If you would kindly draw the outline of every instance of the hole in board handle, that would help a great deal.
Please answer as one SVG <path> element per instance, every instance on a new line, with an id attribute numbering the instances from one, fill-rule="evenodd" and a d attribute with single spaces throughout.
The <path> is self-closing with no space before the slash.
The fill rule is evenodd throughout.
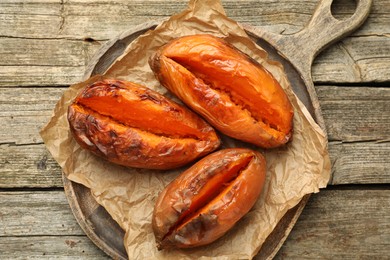
<path id="1" fill-rule="evenodd" d="M 341 21 L 345 20 L 349 18 L 355 13 L 357 5 L 356 0 L 334 0 L 331 5 L 331 12 L 334 18 Z"/>

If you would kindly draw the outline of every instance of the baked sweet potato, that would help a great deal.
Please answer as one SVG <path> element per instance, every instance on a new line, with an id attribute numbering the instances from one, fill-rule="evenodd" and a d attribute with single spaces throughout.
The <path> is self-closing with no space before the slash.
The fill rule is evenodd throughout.
<path id="1" fill-rule="evenodd" d="M 273 75 L 257 62 L 222 39 L 209 35 L 192 35 L 175 39 L 160 48 L 149 60 L 150 66 L 159 81 L 191 108 L 202 116 L 212 125 L 223 133 L 231 137 L 266 148 L 276 147 L 285 144 L 289 139 L 292 133 L 293 108 L 283 89 Z"/>
<path id="2" fill-rule="evenodd" d="M 207 156 L 195 164 L 170 183 L 160 194 L 155 205 L 152 222 L 153 229 L 157 243 L 159 249 L 175 247 L 180 248 L 187 248 L 205 245 L 214 241 L 227 232 L 241 218 L 250 210 L 260 195 L 265 180 L 266 164 L 264 157 L 260 153 L 247 149 L 237 148 L 235 149 L 224 149 Z"/>
<path id="3" fill-rule="evenodd" d="M 106 79 L 94 83 L 83 90 L 68 109 L 68 119 L 71 131 L 80 146 L 110 161 L 124 166 L 153 169 L 170 169 L 184 165 L 195 159 L 205 155 L 219 147 L 220 141 L 212 127 L 194 113 L 184 107 L 145 87 L 130 82 Z"/>

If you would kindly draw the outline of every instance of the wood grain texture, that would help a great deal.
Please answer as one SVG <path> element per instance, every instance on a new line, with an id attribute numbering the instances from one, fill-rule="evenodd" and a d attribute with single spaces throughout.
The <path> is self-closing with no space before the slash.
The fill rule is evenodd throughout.
<path id="1" fill-rule="evenodd" d="M 382 143 L 374 142 L 344 143 L 332 142 L 329 145 L 329 149 L 332 165 L 332 176 L 329 184 L 333 185 L 348 184 L 385 184 L 390 182 L 390 142 L 386 142 Z"/>
<path id="2" fill-rule="evenodd" d="M 1 225 L 0 232 L 0 237 L 21 236 L 37 236 L 64 235 L 82 235 L 84 234 L 78 225 L 71 211 L 63 190 L 57 191 L 46 191 L 0 192 L 0 221 Z"/>
<path id="3" fill-rule="evenodd" d="M 61 168 L 53 158 L 43 144 L 18 146 L 5 144 L 0 146 L 0 188 L 42 188 L 63 187 L 61 176 Z"/>
<path id="4" fill-rule="evenodd" d="M 23 86 L 40 85 L 45 86 L 74 84 L 80 80 L 86 64 L 99 45 L 134 26 L 149 21 L 165 18 L 184 9 L 187 1 L 146 1 L 116 1 L 115 5 L 105 1 L 68 1 L 52 0 L 38 1 L 26 0 L 24 1 L 1 1 L 0 6 L 0 86 Z M 315 82 L 386 82 L 390 76 L 390 51 L 389 6 L 385 0 L 376 0 L 366 23 L 350 37 L 330 47 L 315 60 L 313 68 L 313 78 Z M 223 1 L 227 15 L 237 21 L 278 33 L 289 34 L 297 31 L 307 23 L 317 4 L 317 0 L 295 1 L 230 1 Z M 352 3 L 333 8 L 346 17 L 353 12 Z"/>
<path id="5" fill-rule="evenodd" d="M 48 122 L 52 114 L 52 112 L 57 102 L 60 98 L 65 88 L 2 88 L 0 91 L 0 121 L 2 122 L 0 125 L 0 143 L 30 144 L 35 143 L 41 143 L 42 141 L 39 135 L 39 132 L 44 125 Z"/>
<path id="6" fill-rule="evenodd" d="M 282 247 L 275 259 L 384 259 L 388 259 L 390 244 L 390 189 L 357 190 L 357 189 L 334 190 L 325 190 L 318 194 L 312 195 L 300 218 L 294 227 L 288 239 Z"/>
<path id="7" fill-rule="evenodd" d="M 390 189 L 366 189 L 358 190 L 349 185 L 348 188 L 324 190 L 317 194 L 312 195 L 309 201 L 292 232 L 276 257 L 276 259 L 287 259 L 340 258 L 355 259 L 360 256 L 366 259 L 386 257 L 390 243 Z M 106 259 L 104 254 L 95 247 L 89 239 L 82 235 L 81 231 L 71 213 L 65 197 L 62 191 L 38 191 L 34 192 L 0 192 L 0 250 L 3 259 L 34 257 L 40 258 L 59 258 L 72 257 L 90 259 Z"/>
<path id="8" fill-rule="evenodd" d="M 0 27 L 1 35 L 13 37 L 46 38 L 66 38 L 83 39 L 89 33 L 96 40 L 107 40 L 113 37 L 116 29 L 117 33 L 128 29 L 128 25 L 132 26 L 152 20 L 168 17 L 185 9 L 189 0 L 131 0 L 117 0 L 114 5 L 105 0 L 45 0 L 41 1 L 29 0 L 2 0 L 1 5 L 2 24 L 9 25 Z M 317 0 L 294 1 L 284 0 L 279 1 L 267 0 L 260 1 L 256 0 L 222 0 L 222 4 L 228 16 L 239 22 L 262 27 L 277 33 L 291 34 L 301 29 L 309 20 L 318 3 Z M 357 36 L 378 35 L 387 36 L 390 32 L 390 27 L 380 25 L 386 25 L 390 18 L 390 7 L 386 0 L 375 0 L 370 15 L 370 22 L 353 34 Z M 353 0 L 335 1 L 332 9 L 337 19 L 344 19 L 352 15 L 355 5 Z M 73 24 L 84 25 L 75 31 Z M 30 25 L 37 26 L 33 31 L 29 25 L 30 21 L 36 21 Z M 20 25 L 14 31 L 11 26 L 16 23 Z M 45 27 L 50 23 L 57 26 Z"/>
<path id="9" fill-rule="evenodd" d="M 95 246 L 89 238 L 85 236 L 39 236 L 29 237 L 0 237 L 0 245 L 1 259 L 58 259 L 62 259 L 66 260 L 71 259 L 96 259 L 98 260 L 103 259 L 107 260 L 110 259 L 105 253 Z"/>
<path id="10" fill-rule="evenodd" d="M 362 142 L 352 143 L 330 142 L 329 149 L 332 165 L 332 178 L 329 183 L 330 185 L 349 184 L 384 184 L 390 182 L 390 151 L 390 147 L 389 142 L 377 143 L 379 142 Z M 0 167 L 2 170 L 0 176 L 0 188 L 16 188 L 31 187 L 38 188 L 59 187 L 63 186 L 61 179 L 61 169 L 48 152 L 43 144 L 35 145 L 23 145 L 19 146 L 11 145 L 4 145 L 0 146 Z"/>
<path id="11" fill-rule="evenodd" d="M 49 66 L 72 67 L 80 67 L 85 65 L 84 60 L 80 57 L 88 57 L 88 48 L 92 48 L 94 51 L 98 48 L 93 48 L 95 46 L 101 44 L 92 44 L 85 42 L 74 40 L 57 39 L 47 40 L 34 39 L 0 38 L 1 50 L 0 54 L 2 58 L 0 62 L 0 66 L 20 66 L 22 60 L 25 66 Z"/>
<path id="12" fill-rule="evenodd" d="M 335 44 L 328 49 L 324 50 L 313 63 L 312 72 L 313 80 L 317 83 L 327 83 L 338 82 L 343 83 L 376 82 L 386 82 L 390 77 L 389 72 L 390 56 L 390 37 L 384 36 L 374 36 L 356 37 L 351 37 L 343 40 Z"/>
<path id="13" fill-rule="evenodd" d="M 356 87 L 346 87 L 324 86 L 320 86 L 316 88 L 321 107 L 323 112 L 323 116 L 327 126 L 328 138 L 331 140 L 337 140 L 345 142 L 362 141 L 390 141 L 390 88 Z"/>

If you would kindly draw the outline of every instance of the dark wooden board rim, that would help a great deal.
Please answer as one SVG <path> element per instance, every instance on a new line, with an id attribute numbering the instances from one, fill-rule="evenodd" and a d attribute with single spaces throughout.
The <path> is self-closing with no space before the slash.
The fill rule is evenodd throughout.
<path id="1" fill-rule="evenodd" d="M 276 35 L 245 25 L 243 25 L 249 36 L 253 39 L 267 51 L 273 53 L 270 58 L 281 62 L 292 74 L 288 73 L 289 80 L 298 83 L 294 90 L 300 98 L 321 128 L 326 132 L 318 100 L 311 77 L 311 65 L 316 55 L 328 45 L 350 33 L 361 25 L 367 17 L 373 0 L 358 0 L 356 13 L 350 18 L 343 22 L 331 20 L 329 26 L 329 17 L 334 19 L 330 12 L 331 0 L 321 0 L 311 20 L 305 28 L 294 35 L 286 36 Z M 108 255 L 114 259 L 127 259 L 123 251 L 123 242 L 119 251 L 111 246 L 106 239 L 102 238 L 92 221 L 100 221 L 100 218 L 90 218 L 100 208 L 99 214 L 103 214 L 107 218 L 111 218 L 106 211 L 93 200 L 88 188 L 68 180 L 63 173 L 64 190 L 72 211 L 78 223 L 89 238 Z M 104 45 L 89 63 L 83 79 L 89 78 L 92 74 L 104 73 L 105 67 L 99 67 L 99 64 L 111 64 L 117 56 L 121 54 L 127 44 L 148 30 L 153 28 L 163 21 L 154 21 L 139 25 L 113 39 Z M 300 202 L 286 213 L 264 243 L 256 258 L 261 259 L 272 259 L 276 254 L 285 241 L 310 197 L 310 193 L 302 198 Z M 326 37 L 309 47 L 308 42 L 301 42 L 302 35 L 314 35 L 326 25 L 333 31 Z M 83 196 L 89 196 L 88 200 L 93 203 L 93 210 L 83 207 L 77 193 L 81 191 Z M 290 49 L 290 45 L 297 45 L 305 56 L 301 59 L 297 59 L 297 53 L 292 53 L 297 49 Z M 114 230 L 118 228 L 112 219 L 106 219 L 103 221 L 109 223 Z M 117 51 L 113 53 L 108 50 L 119 47 Z M 119 236 L 123 236 L 123 231 Z"/>
<path id="2" fill-rule="evenodd" d="M 82 185 L 68 180 L 64 174 L 61 175 L 63 180 L 65 195 L 69 203 L 71 210 L 77 222 L 81 228 L 91 241 L 105 253 L 112 258 L 115 259 L 125 260 L 127 258 L 123 256 L 116 250 L 111 247 L 106 241 L 101 238 L 94 228 L 92 223 L 88 219 L 88 217 L 86 217 L 85 210 L 83 210 L 79 203 L 79 199 L 77 197 L 77 193 L 75 188 L 75 184 L 81 186 L 87 191 L 89 191 L 89 189 Z"/>

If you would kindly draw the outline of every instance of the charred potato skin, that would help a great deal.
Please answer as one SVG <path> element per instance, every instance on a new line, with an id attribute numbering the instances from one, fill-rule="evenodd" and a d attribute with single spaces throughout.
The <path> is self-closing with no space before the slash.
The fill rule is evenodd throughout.
<path id="1" fill-rule="evenodd" d="M 158 249 L 174 248 L 190 248 L 205 245 L 211 243 L 221 237 L 237 223 L 253 206 L 261 193 L 265 181 L 266 163 L 264 157 L 259 153 L 252 150 L 241 148 L 234 148 L 230 149 L 224 149 L 209 155 L 202 159 L 180 175 L 167 186 L 160 194 L 156 202 L 153 215 L 152 224 Z M 196 210 L 192 217 L 185 221 L 186 224 L 178 224 L 178 222 L 194 203 L 194 199 L 198 196 L 211 180 L 228 169 L 228 165 L 243 159 L 249 161 L 235 179 L 219 194 L 200 209 Z"/>
<path id="2" fill-rule="evenodd" d="M 105 79 L 94 83 L 84 89 L 69 107 L 67 117 L 72 135 L 81 147 L 113 163 L 129 167 L 164 170 L 176 168 L 184 165 L 215 150 L 220 144 L 220 140 L 211 126 L 195 114 L 184 107 L 166 98 L 158 93 L 140 85 L 125 81 Z M 157 117 L 162 121 L 164 117 L 175 122 L 186 121 L 182 129 L 171 135 L 159 132 L 159 126 L 152 114 L 158 113 Z M 142 127 L 131 125 L 135 122 L 121 122 L 130 119 L 122 117 L 120 122 L 115 118 L 130 112 L 135 113 L 134 118 L 145 118 L 150 119 L 146 123 L 141 121 Z M 106 107 L 119 107 L 124 101 L 127 106 L 123 106 L 123 114 L 116 111 L 114 115 L 110 115 L 110 110 Z M 157 124 L 146 130 L 141 128 L 146 128 L 153 123 Z M 171 131 L 168 122 L 166 131 Z M 191 133 L 184 135 L 189 128 Z M 179 130 L 182 125 L 175 124 Z M 137 106 L 142 108 L 134 112 Z M 101 97 L 107 100 L 101 101 Z M 94 99 L 91 103 L 89 99 Z M 105 112 L 98 111 L 100 109 Z"/>
<path id="3" fill-rule="evenodd" d="M 149 60 L 150 66 L 160 83 L 182 100 L 188 106 L 203 117 L 213 126 L 221 132 L 231 137 L 265 148 L 272 148 L 280 146 L 288 142 L 292 135 L 293 108 L 286 94 L 281 86 L 271 73 L 253 59 L 222 39 L 209 35 L 191 35 L 175 39 L 160 48 Z"/>

